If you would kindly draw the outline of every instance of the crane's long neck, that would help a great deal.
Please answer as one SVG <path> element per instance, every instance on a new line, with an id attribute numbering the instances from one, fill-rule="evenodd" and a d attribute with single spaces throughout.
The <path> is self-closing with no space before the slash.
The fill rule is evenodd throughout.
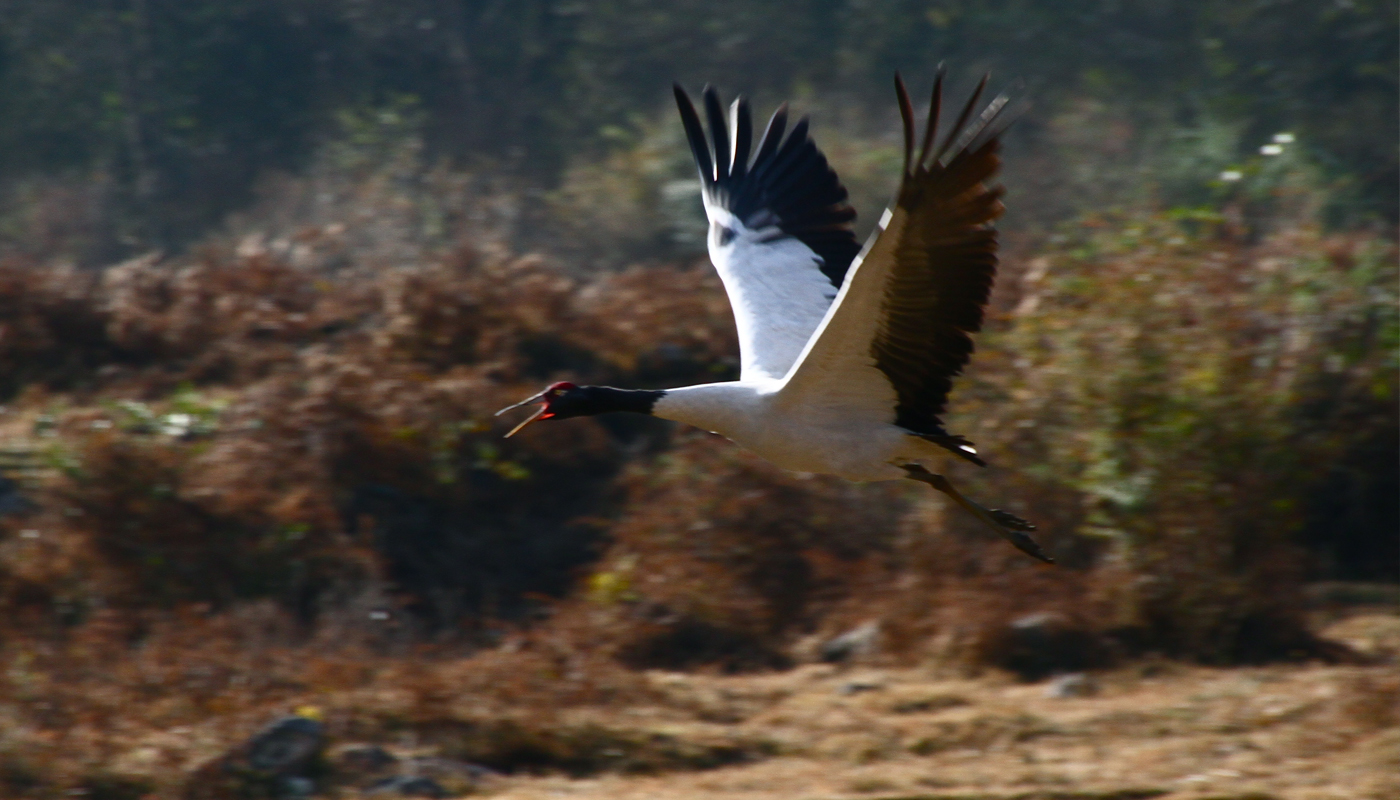
<path id="1" fill-rule="evenodd" d="M 588 394 L 586 401 L 580 403 L 579 412 L 568 416 L 587 416 L 615 412 L 630 412 L 652 415 L 657 402 L 668 392 L 661 390 L 630 390 L 604 386 L 590 386 L 585 388 Z"/>

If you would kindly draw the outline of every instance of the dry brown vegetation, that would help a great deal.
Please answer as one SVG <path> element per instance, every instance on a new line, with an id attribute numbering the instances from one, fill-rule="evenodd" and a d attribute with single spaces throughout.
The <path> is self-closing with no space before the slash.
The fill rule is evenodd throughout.
<path id="1" fill-rule="evenodd" d="M 1370 709 L 1395 693 L 1375 669 L 1395 654 L 1319 638 L 1303 603 L 1303 583 L 1337 572 L 1316 559 L 1387 558 L 1384 537 L 1318 544 L 1378 508 L 1377 444 L 1395 439 L 1394 245 L 1373 236 L 1298 229 L 1251 242 L 1224 223 L 1137 216 L 1072 225 L 1032 258 L 1010 259 L 976 368 L 955 397 L 953 428 L 974 438 L 995 466 L 981 474 L 953 467 L 976 494 L 1035 520 L 1063 569 L 1029 562 L 918 486 L 866 485 L 782 472 L 714 437 L 646 419 L 605 418 L 536 426 L 509 441 L 491 412 L 557 379 L 630 386 L 674 385 L 734 375 L 734 339 L 724 294 L 706 266 L 644 268 L 583 279 L 491 246 L 458 248 L 408 268 L 347 263 L 343 224 L 306 228 L 279 248 L 212 246 L 188 257 L 141 259 L 96 272 L 14 261 L 0 264 L 0 436 L 22 490 L 0 521 L 0 776 L 5 796 L 171 797 L 193 772 L 271 718 L 306 704 L 322 710 L 334 742 L 374 741 L 485 764 L 510 775 L 665 772 L 774 760 L 766 776 L 829 759 L 847 783 L 811 782 L 811 793 L 936 795 L 950 786 L 1052 794 L 1060 787 L 1177 787 L 1168 772 L 1132 781 L 1060 771 L 1039 789 L 1017 779 L 916 777 L 961 752 L 1020 754 L 1031 744 L 1201 733 L 1140 691 L 1123 687 L 1119 710 L 1069 723 L 1009 709 L 1035 693 L 1007 681 L 1119 666 L 1110 686 L 1162 656 L 1215 664 L 1325 661 L 1339 693 L 1286 718 L 1300 729 L 1340 714 L 1361 732 L 1339 745 L 1392 740 L 1396 721 Z M 829 698 L 841 674 L 805 667 L 828 637 L 873 621 L 876 643 L 854 658 L 885 675 L 868 694 L 885 704 L 889 686 L 974 699 L 841 711 L 855 716 L 830 730 L 783 698 Z M 1173 666 L 1171 688 L 1237 679 Z M 520 777 L 490 789 L 524 797 L 556 779 Z M 597 780 L 595 796 L 647 796 L 645 787 Z M 1305 681 L 1307 673 L 1268 667 L 1259 681 Z"/>

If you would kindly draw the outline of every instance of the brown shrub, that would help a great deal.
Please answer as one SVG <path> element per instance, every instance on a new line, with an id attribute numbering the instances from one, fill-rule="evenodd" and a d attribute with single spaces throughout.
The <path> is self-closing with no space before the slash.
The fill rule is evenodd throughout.
<path id="1" fill-rule="evenodd" d="M 1394 245 L 1361 236 L 1324 237 L 1306 226 L 1250 246 L 1161 217 L 1089 221 L 1032 265 L 1024 280 L 1021 304 L 1004 332 L 989 337 L 954 426 L 983 444 L 993 463 L 1014 464 L 1018 476 L 998 494 L 1018 494 L 1071 561 L 1094 567 L 1096 592 L 1134 646 L 1212 661 L 1247 661 L 1313 651 L 1298 602 L 1305 558 L 1296 541 L 1312 496 L 1328 491 L 1327 474 L 1359 441 L 1395 440 L 1391 399 L 1398 393 L 1390 345 L 1397 329 L 1388 282 L 1394 274 Z"/>
<path id="2" fill-rule="evenodd" d="M 92 300 L 97 275 L 66 267 L 41 267 L 15 258 L 0 262 L 0 398 L 9 398 L 25 386 L 38 381 L 60 386 L 68 385 L 118 356 L 105 334 L 105 319 Z"/>
<path id="3" fill-rule="evenodd" d="M 605 637 L 605 647 L 630 666 L 678 668 L 711 664 L 730 669 L 781 666 L 789 662 L 784 648 L 797 635 L 815 630 L 826 613 L 855 587 L 852 576 L 877 564 L 884 569 L 902 502 L 885 486 L 857 486 L 830 477 L 788 474 L 712 435 L 696 434 L 652 462 L 633 465 L 624 481 L 630 495 L 619 519 L 609 528 L 611 546 L 588 581 L 586 590 L 552 623 L 586 640 Z"/>
<path id="4" fill-rule="evenodd" d="M 52 416 L 64 476 L 38 498 L 48 536 L 86 554 L 89 580 L 69 601 L 79 609 L 112 602 L 141 608 L 275 596 L 306 620 L 382 579 L 391 582 L 431 630 L 473 629 L 492 616 L 517 616 L 533 606 L 528 593 L 562 594 L 576 565 L 593 558 L 598 525 L 575 521 L 610 509 L 609 480 L 628 455 L 615 441 L 661 442 L 667 428 L 645 420 L 540 427 L 506 442 L 490 412 L 558 377 L 628 384 L 668 376 L 682 383 L 703 377 L 733 333 L 708 314 L 724 302 L 713 276 L 691 269 L 623 273 L 586 289 L 537 261 L 462 250 L 436 265 L 328 281 L 259 253 L 245 257 L 210 249 L 184 264 L 139 259 L 96 274 L 8 267 L 4 293 L 7 324 L 39 333 L 0 340 L 17 376 L 53 391 L 82 384 L 87 405 Z M 39 583 L 15 580 L 13 598 L 54 596 Z M 44 400 L 32 391 L 21 408 Z"/>

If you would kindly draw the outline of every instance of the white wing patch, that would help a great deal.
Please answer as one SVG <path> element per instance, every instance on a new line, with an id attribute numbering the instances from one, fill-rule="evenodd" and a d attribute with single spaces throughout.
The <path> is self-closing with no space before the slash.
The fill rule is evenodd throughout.
<path id="1" fill-rule="evenodd" d="M 708 245 L 710 257 L 725 287 L 734 314 L 741 351 L 741 380 L 783 379 L 826 314 L 838 290 L 820 270 L 821 261 L 812 249 L 795 237 L 783 233 L 775 224 L 750 229 L 727 209 L 707 205 L 706 211 L 711 224 Z"/>

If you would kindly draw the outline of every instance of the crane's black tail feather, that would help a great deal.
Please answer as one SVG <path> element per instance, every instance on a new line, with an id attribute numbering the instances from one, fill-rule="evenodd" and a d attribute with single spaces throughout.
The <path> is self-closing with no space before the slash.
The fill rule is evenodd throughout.
<path id="1" fill-rule="evenodd" d="M 982 467 L 986 467 L 987 463 L 977 454 L 972 442 L 963 436 L 943 433 L 935 434 L 913 432 L 912 435 L 938 445 L 968 461 Z"/>

